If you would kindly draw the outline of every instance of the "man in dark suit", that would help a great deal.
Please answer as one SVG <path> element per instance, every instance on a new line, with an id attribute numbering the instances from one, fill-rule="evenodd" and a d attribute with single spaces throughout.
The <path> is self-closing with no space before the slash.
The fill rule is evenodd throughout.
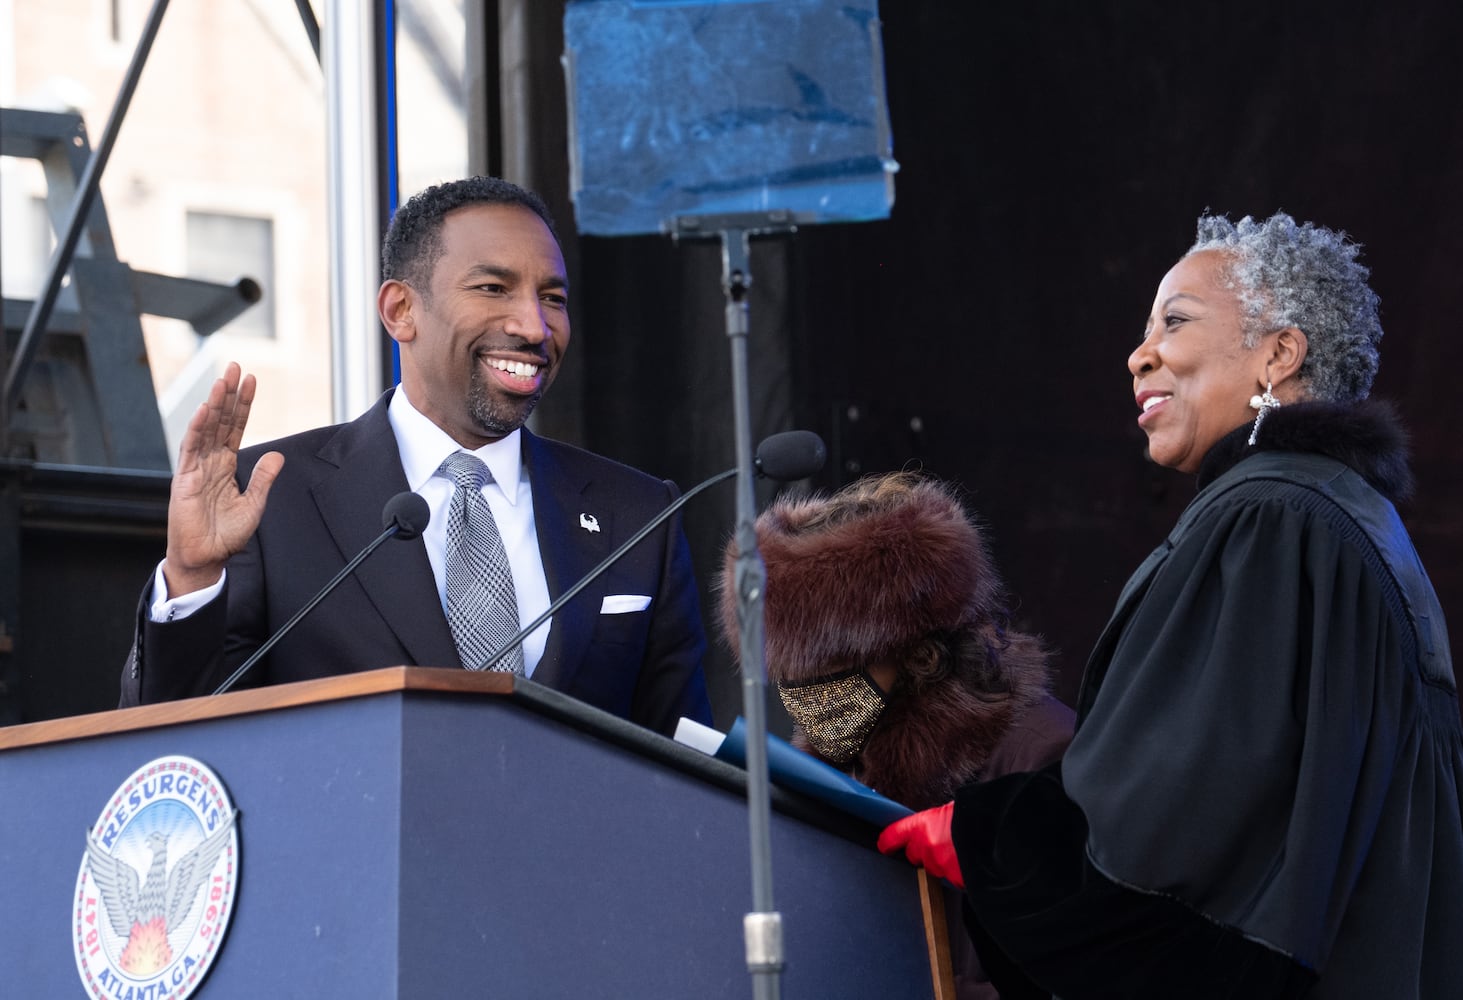
<path id="1" fill-rule="evenodd" d="M 455 487 L 438 466 L 463 450 L 483 460 L 491 475 L 481 488 L 507 552 L 519 622 L 530 620 L 678 495 L 673 485 L 568 445 L 537 437 L 522 426 L 561 364 L 569 338 L 566 272 L 548 212 L 536 195 L 498 179 L 474 178 L 429 188 L 400 208 L 385 238 L 378 310 L 388 332 L 400 345 L 402 381 L 357 420 L 238 450 L 257 386 L 232 363 L 192 419 L 182 443 L 170 499 L 167 554 L 139 608 L 139 628 L 121 680 L 123 706 L 210 693 L 380 531 L 382 507 L 389 498 L 410 488 L 427 498 L 433 518 L 422 538 L 385 544 L 250 671 L 241 684 L 277 683 L 399 664 L 480 668 L 489 664 L 463 662 L 445 611 L 446 514 Z M 523 642 L 523 670 L 532 679 L 667 735 L 682 715 L 711 722 L 701 663 L 705 645 L 688 545 L 674 519 L 642 542 Z"/>

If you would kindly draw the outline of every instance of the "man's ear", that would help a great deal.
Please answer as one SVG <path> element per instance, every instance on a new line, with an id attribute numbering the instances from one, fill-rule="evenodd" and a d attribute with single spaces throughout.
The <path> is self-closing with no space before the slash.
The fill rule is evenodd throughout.
<path id="1" fill-rule="evenodd" d="M 1277 388 L 1290 382 L 1297 376 L 1307 355 L 1308 349 L 1308 340 L 1304 332 L 1295 327 L 1287 327 L 1279 330 L 1272 344 L 1266 367 L 1266 376 Z"/>
<path id="2" fill-rule="evenodd" d="M 382 283 L 378 291 L 378 314 L 389 335 L 399 343 L 408 343 L 415 338 L 414 310 L 416 303 L 415 291 L 406 283 L 393 278 Z"/>

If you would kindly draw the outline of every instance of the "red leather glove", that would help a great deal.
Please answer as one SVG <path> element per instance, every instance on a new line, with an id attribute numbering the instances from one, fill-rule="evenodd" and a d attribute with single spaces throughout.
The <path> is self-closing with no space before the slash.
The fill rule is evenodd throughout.
<path id="1" fill-rule="evenodd" d="M 894 854 L 902 849 L 911 863 L 923 867 L 932 874 L 946 880 L 958 888 L 965 888 L 959 863 L 951 838 L 951 827 L 954 803 L 950 802 L 895 821 L 883 830 L 877 842 L 878 849 L 885 854 Z"/>

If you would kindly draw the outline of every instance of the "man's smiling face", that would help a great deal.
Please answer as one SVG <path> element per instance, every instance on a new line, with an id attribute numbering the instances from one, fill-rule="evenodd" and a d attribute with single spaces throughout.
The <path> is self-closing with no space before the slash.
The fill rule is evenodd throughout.
<path id="1" fill-rule="evenodd" d="M 414 406 L 463 446 L 472 449 L 501 438 L 522 426 L 559 369 L 570 338 L 566 271 L 559 245 L 539 215 L 521 205 L 486 203 L 456 208 L 443 218 L 441 232 L 442 253 L 433 266 L 427 290 L 397 283 L 407 299 L 398 323 L 387 322 L 401 348 L 403 385 Z"/>

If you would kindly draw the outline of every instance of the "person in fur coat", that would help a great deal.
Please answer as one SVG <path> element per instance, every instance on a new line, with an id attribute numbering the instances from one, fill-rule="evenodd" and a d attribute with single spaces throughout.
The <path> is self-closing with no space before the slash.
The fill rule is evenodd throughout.
<path id="1" fill-rule="evenodd" d="M 767 577 L 764 617 L 767 674 L 795 723 L 791 743 L 916 811 L 947 801 L 966 783 L 1048 765 L 1059 759 L 1073 735 L 1074 712 L 1051 695 L 1049 657 L 1039 637 L 1009 628 L 1005 588 L 979 529 L 948 485 L 909 472 L 863 478 L 832 495 L 777 499 L 756 521 L 757 538 Z M 951 940 L 958 994 L 964 1000 L 998 997 L 959 926 L 952 926 Z M 728 546 L 721 589 L 722 634 L 734 644 L 738 633 L 734 579 L 735 541 Z"/>

